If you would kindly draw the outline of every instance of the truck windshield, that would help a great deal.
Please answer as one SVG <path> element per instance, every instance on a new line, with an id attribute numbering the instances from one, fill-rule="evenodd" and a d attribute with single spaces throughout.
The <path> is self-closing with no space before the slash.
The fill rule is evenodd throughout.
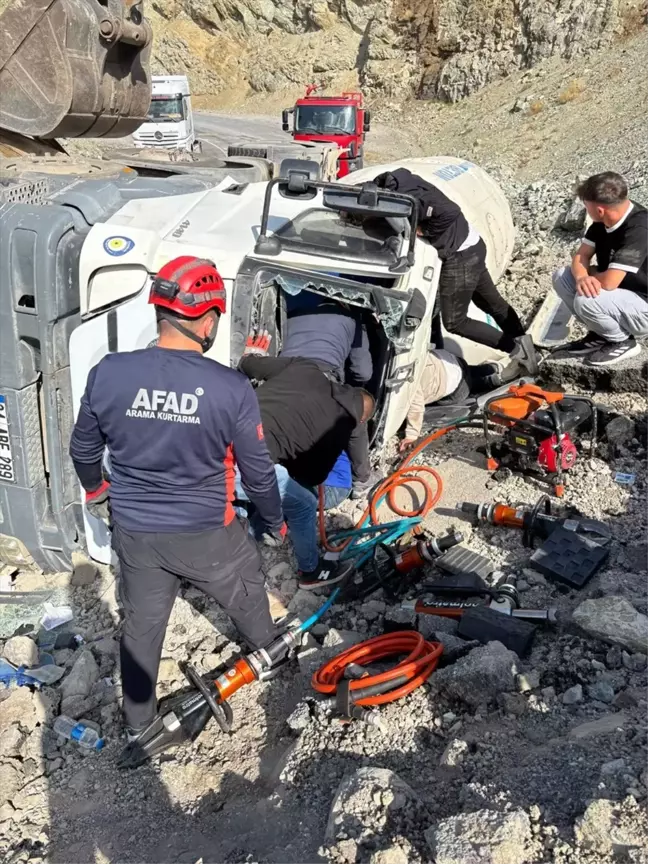
<path id="1" fill-rule="evenodd" d="M 149 121 L 156 122 L 177 122 L 185 119 L 184 109 L 182 96 L 160 97 L 154 95 L 149 108 L 148 117 Z"/>
<path id="2" fill-rule="evenodd" d="M 330 210 L 312 209 L 302 213 L 276 231 L 283 247 L 289 247 L 301 252 L 324 256 L 358 261 L 368 264 L 374 264 L 384 267 L 397 262 L 403 240 L 384 219 L 379 217 L 360 219 Z"/>
<path id="3" fill-rule="evenodd" d="M 355 134 L 355 108 L 351 106 L 340 106 L 318 105 L 314 106 L 298 105 L 295 114 L 295 132 L 341 135 L 348 134 Z"/>

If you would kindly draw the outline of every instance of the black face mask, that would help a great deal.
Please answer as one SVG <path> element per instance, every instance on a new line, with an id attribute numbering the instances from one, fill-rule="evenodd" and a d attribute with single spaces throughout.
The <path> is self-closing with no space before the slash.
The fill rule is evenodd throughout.
<path id="1" fill-rule="evenodd" d="M 207 353 L 212 347 L 214 345 L 217 333 L 217 329 L 215 325 L 210 335 L 200 340 L 200 343 L 202 348 L 203 354 Z"/>
<path id="2" fill-rule="evenodd" d="M 178 319 L 164 315 L 163 319 L 173 327 L 191 340 L 197 342 L 201 347 L 203 354 L 207 353 L 214 344 L 217 334 L 217 321 L 216 319 L 210 335 L 203 338 L 198 337 L 195 333 L 181 323 Z"/>

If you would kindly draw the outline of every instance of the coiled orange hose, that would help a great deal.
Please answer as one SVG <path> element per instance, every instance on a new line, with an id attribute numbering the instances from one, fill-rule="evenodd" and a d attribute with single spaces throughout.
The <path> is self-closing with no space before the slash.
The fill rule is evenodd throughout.
<path id="1" fill-rule="evenodd" d="M 349 688 L 351 692 L 386 683 L 396 679 L 407 678 L 405 682 L 386 692 L 354 700 L 354 704 L 361 706 L 372 706 L 390 703 L 407 695 L 423 684 L 436 668 L 443 651 L 442 644 L 435 642 L 427 642 L 421 634 L 413 631 L 400 631 L 375 637 L 345 650 L 319 668 L 312 676 L 312 686 L 317 692 L 330 696 L 334 696 L 347 666 L 352 663 L 363 665 L 389 657 L 407 654 L 406 658 L 386 672 L 361 678 L 352 681 Z"/>
<path id="2" fill-rule="evenodd" d="M 454 425 L 437 430 L 419 442 L 395 471 L 381 482 L 370 497 L 366 508 L 355 527 L 362 527 L 369 516 L 369 524 L 376 525 L 380 524 L 377 513 L 378 503 L 385 497 L 390 509 L 400 517 L 425 517 L 440 499 L 443 491 L 443 481 L 438 472 L 429 466 L 415 466 L 410 464 L 414 458 L 431 443 L 458 427 Z M 424 494 L 423 502 L 412 509 L 403 508 L 396 504 L 395 495 L 398 488 L 416 481 L 423 486 Z M 354 539 L 349 537 L 337 545 L 329 542 L 326 533 L 324 506 L 324 486 L 319 486 L 319 531 L 321 544 L 329 552 L 342 552 Z M 433 478 L 434 484 L 430 483 Z"/>

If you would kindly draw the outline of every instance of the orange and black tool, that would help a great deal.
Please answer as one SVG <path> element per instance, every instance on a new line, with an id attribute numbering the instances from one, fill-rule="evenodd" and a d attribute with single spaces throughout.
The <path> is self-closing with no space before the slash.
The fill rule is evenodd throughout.
<path id="1" fill-rule="evenodd" d="M 467 502 L 461 502 L 456 505 L 457 510 L 469 515 L 475 524 L 486 523 L 499 527 L 511 527 L 523 530 L 523 542 L 525 546 L 533 548 L 536 538 L 546 540 L 556 528 L 564 527 L 576 533 L 606 538 L 610 536 L 610 527 L 599 520 L 585 518 L 573 507 L 560 506 L 560 512 L 555 512 L 549 495 L 541 495 L 533 507 L 512 507 L 498 502 L 494 503 L 485 502 L 478 504 Z"/>
<path id="2" fill-rule="evenodd" d="M 557 612 L 554 606 L 544 609 L 511 608 L 502 610 L 486 603 L 478 601 L 443 600 L 436 598 L 425 598 L 403 603 L 402 608 L 421 614 L 458 619 L 471 610 L 486 607 L 491 608 L 500 613 L 516 619 L 526 620 L 533 623 L 545 622 L 550 623 L 555 623 L 557 619 Z"/>
<path id="3" fill-rule="evenodd" d="M 382 587 L 388 598 L 395 599 L 409 584 L 408 576 L 418 570 L 432 563 L 449 549 L 463 541 L 464 537 L 460 532 L 451 532 L 440 538 L 428 537 L 420 539 L 405 547 L 398 550 L 387 544 L 375 544 L 373 555 L 362 572 L 358 572 L 345 585 L 342 592 L 344 601 L 363 599 Z"/>
<path id="4" fill-rule="evenodd" d="M 486 502 L 478 504 L 467 502 L 461 502 L 456 505 L 456 509 L 470 516 L 475 524 L 482 522 L 499 527 L 506 527 L 519 529 L 523 531 L 523 545 L 533 548 L 537 536 L 545 540 L 555 528 L 564 524 L 566 520 L 576 513 L 570 508 L 565 515 L 559 515 L 553 512 L 551 500 L 548 495 L 542 495 L 533 507 L 512 507 L 498 502 L 492 503 Z"/>
<path id="5" fill-rule="evenodd" d="M 485 403 L 483 411 L 483 425 L 488 470 L 495 470 L 502 465 L 518 470 L 550 477 L 555 495 L 561 498 L 564 494 L 563 472 L 572 468 L 576 461 L 578 452 L 572 435 L 581 427 L 590 424 L 592 453 L 597 439 L 597 414 L 594 402 L 586 396 L 567 396 L 563 393 L 545 390 L 533 384 L 511 386 L 506 394 L 493 397 Z M 490 428 L 493 424 L 505 428 L 496 459 Z"/>
<path id="6" fill-rule="evenodd" d="M 241 688 L 256 681 L 270 678 L 279 665 L 301 642 L 303 632 L 297 628 L 283 633 L 265 648 L 241 657 L 213 681 L 206 681 L 191 665 L 186 664 L 183 671 L 195 689 L 168 700 L 161 711 L 147 728 L 135 740 L 130 742 L 120 756 L 119 766 L 123 768 L 135 768 L 153 756 L 185 742 L 195 740 L 210 719 L 214 718 L 223 732 L 230 733 L 233 715 L 228 699 Z"/>

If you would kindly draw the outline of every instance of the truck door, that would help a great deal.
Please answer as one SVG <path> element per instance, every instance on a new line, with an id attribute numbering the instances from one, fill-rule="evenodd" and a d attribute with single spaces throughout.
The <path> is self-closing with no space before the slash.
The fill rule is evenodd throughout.
<path id="1" fill-rule="evenodd" d="M 80 401 L 85 389 L 88 373 L 106 354 L 117 351 L 126 351 L 145 348 L 157 338 L 157 329 L 153 307 L 148 304 L 148 291 L 142 291 L 132 299 L 113 309 L 83 323 L 72 332 L 69 343 L 70 372 L 74 417 L 78 414 Z M 87 550 L 92 558 L 102 563 L 111 563 L 110 533 L 105 523 L 91 516 L 84 506 L 83 513 Z M 106 467 L 109 471 L 109 464 L 106 460 Z"/>
<path id="2" fill-rule="evenodd" d="M 394 356 L 385 385 L 387 389 L 388 407 L 383 436 L 385 441 L 397 432 L 404 420 L 425 366 L 425 362 L 430 341 L 431 320 L 437 290 L 440 268 L 440 263 L 435 249 L 427 243 L 417 241 L 416 246 L 415 263 L 404 278 L 403 287 L 412 291 L 417 288 L 425 299 L 425 311 L 420 323 L 413 335 L 410 349 Z"/>

